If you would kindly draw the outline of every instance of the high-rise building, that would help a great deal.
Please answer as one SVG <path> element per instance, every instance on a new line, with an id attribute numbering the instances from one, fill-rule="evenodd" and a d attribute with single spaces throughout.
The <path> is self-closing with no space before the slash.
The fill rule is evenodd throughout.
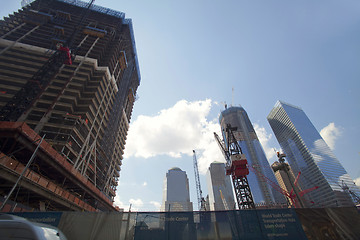
<path id="1" fill-rule="evenodd" d="M 236 107 L 232 106 L 222 111 L 219 120 L 224 140 L 226 140 L 226 129 L 228 124 L 237 128 L 234 132 L 235 137 L 239 144 L 243 153 L 245 155 L 250 167 L 250 173 L 247 177 L 250 188 L 255 204 L 260 205 L 284 204 L 286 201 L 284 196 L 279 192 L 270 186 L 267 181 L 276 182 L 276 179 L 253 127 L 245 110 L 241 107 Z"/>
<path id="2" fill-rule="evenodd" d="M 193 211 L 193 206 L 191 201 L 190 203 L 189 182 L 186 172 L 177 167 L 169 169 L 164 180 L 163 195 L 163 201 L 161 207 L 161 212 L 174 212 Z"/>
<path id="3" fill-rule="evenodd" d="M 296 179 L 298 177 L 296 177 L 288 163 L 276 161 L 271 165 L 278 183 L 280 187 L 290 194 L 286 196 L 288 203 L 289 207 L 291 205 L 294 207 L 305 207 L 305 206 L 302 199 L 299 194 L 301 190 L 298 185 Z"/>
<path id="4" fill-rule="evenodd" d="M 208 197 L 208 202 L 210 209 L 206 210 L 214 211 L 218 211 L 231 210 L 235 209 L 235 205 L 234 196 L 231 183 L 230 176 L 226 175 L 225 168 L 225 164 L 221 162 L 214 162 L 210 164 L 208 169 L 207 174 Z"/>
<path id="5" fill-rule="evenodd" d="M 301 108 L 279 101 L 278 101 L 273 108 L 267 118 L 274 133 L 281 147 L 287 156 L 287 160 L 294 172 L 302 172 L 298 181 L 300 187 L 304 190 L 312 188 L 317 185 L 319 188 L 306 194 L 307 198 L 315 204 L 307 203 L 308 206 L 332 207 L 339 206 L 346 206 L 353 205 L 351 198 L 347 193 L 343 191 L 343 186 L 347 185 L 353 192 L 359 195 L 359 189 L 330 149 L 318 132 L 305 113 Z"/>
<path id="6" fill-rule="evenodd" d="M 1 184 L 0 197 L 7 195 L 31 157 L 43 136 L 44 140 L 36 153 L 32 163 L 20 182 L 20 189 L 9 199 L 23 208 L 58 211 L 63 210 L 109 211 L 114 209 L 113 203 L 125 146 L 125 142 L 137 89 L 140 83 L 140 75 L 131 18 L 126 20 L 124 13 L 77 0 L 37 0 L 1 20 L 0 31 L 0 177 Z"/>

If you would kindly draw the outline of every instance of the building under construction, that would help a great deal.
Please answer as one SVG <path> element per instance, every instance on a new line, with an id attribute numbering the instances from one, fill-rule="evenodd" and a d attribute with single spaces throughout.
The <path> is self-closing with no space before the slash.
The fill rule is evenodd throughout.
<path id="1" fill-rule="evenodd" d="M 115 210 L 113 203 L 124 151 L 125 142 L 137 89 L 140 82 L 140 74 L 131 19 L 126 19 L 124 13 L 113 10 L 77 0 L 37 0 L 0 21 L 0 194 L 2 203 L 6 198 L 7 204 L 3 204 L 3 211 L 39 210 L 44 211 L 110 211 Z M 9 198 L 9 193 L 23 172 L 23 177 Z M 32 162 L 28 169 L 23 170 L 31 158 Z"/>
<path id="2" fill-rule="evenodd" d="M 302 193 L 302 189 L 296 184 L 300 176 L 300 171 L 297 176 L 298 177 L 296 177 L 288 163 L 286 163 L 284 159 L 285 155 L 286 154 L 280 154 L 279 152 L 277 153 L 278 157 L 278 161 L 275 161 L 271 166 L 273 170 L 278 183 L 279 183 L 280 188 L 284 190 L 284 195 L 286 196 L 288 203 L 288 205 L 294 207 L 298 208 L 311 207 L 311 205 L 305 205 L 303 198 L 299 196 L 299 192 L 301 191 Z"/>

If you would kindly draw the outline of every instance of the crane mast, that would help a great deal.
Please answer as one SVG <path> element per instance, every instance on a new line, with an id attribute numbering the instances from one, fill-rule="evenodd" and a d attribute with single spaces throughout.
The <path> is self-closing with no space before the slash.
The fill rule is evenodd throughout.
<path id="1" fill-rule="evenodd" d="M 205 211 L 206 209 L 205 203 L 205 199 L 202 197 L 202 193 L 200 181 L 198 167 L 198 165 L 195 150 L 193 150 L 193 159 L 194 167 L 195 177 L 197 193 L 198 203 L 198 207 L 199 211 Z"/>
<path id="2" fill-rule="evenodd" d="M 226 162 L 226 174 L 232 176 L 232 179 L 236 197 L 239 209 L 254 209 L 255 206 L 248 182 L 247 175 L 249 174 L 249 170 L 247 164 L 246 156 L 242 153 L 241 148 L 234 135 L 234 133 L 237 129 L 236 127 L 232 127 L 229 123 L 226 127 L 226 135 L 225 140 L 221 140 L 219 136 L 214 132 L 214 136 L 225 158 Z"/>
<path id="3" fill-rule="evenodd" d="M 354 192 L 350 190 L 350 189 L 344 181 L 342 179 L 342 186 L 341 186 L 344 192 L 347 192 L 355 203 L 356 205 L 360 204 L 360 197 Z"/>

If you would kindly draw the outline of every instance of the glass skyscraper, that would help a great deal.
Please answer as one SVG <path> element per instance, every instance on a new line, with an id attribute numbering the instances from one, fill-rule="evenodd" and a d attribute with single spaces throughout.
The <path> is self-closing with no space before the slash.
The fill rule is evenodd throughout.
<path id="1" fill-rule="evenodd" d="M 208 203 L 210 208 L 206 210 L 215 211 L 234 210 L 235 206 L 234 196 L 231 183 L 230 176 L 227 176 L 225 172 L 225 164 L 221 162 L 214 162 L 210 164 L 207 173 L 207 182 L 209 197 Z"/>
<path id="2" fill-rule="evenodd" d="M 287 160 L 294 172 L 302 172 L 299 181 L 299 186 L 304 190 L 309 189 L 315 186 L 319 188 L 304 195 L 308 207 L 314 206 L 319 207 L 325 207 L 346 206 L 353 205 L 350 195 L 343 190 L 343 186 L 347 185 L 351 191 L 359 195 L 360 190 L 340 163 L 314 126 L 301 108 L 279 101 L 278 101 L 273 108 L 267 118 L 272 129 L 282 149 L 287 156 Z"/>
<path id="3" fill-rule="evenodd" d="M 260 205 L 282 204 L 286 202 L 285 197 L 273 188 L 267 183 L 267 179 L 276 183 L 277 181 L 267 159 L 253 127 L 245 110 L 241 107 L 233 107 L 233 106 L 224 110 L 219 117 L 223 138 L 226 139 L 226 134 L 225 134 L 227 125 L 229 124 L 233 127 L 237 127 L 237 130 L 233 133 L 241 148 L 244 155 L 245 154 L 247 160 L 250 167 L 250 173 L 247 177 L 253 198 L 256 205 Z"/>
<path id="4" fill-rule="evenodd" d="M 163 196 L 163 200 L 161 208 L 161 212 L 174 212 L 189 211 L 193 211 L 193 206 L 191 201 L 190 203 L 189 185 L 189 181 L 187 177 L 186 172 L 177 167 L 169 169 L 164 180 Z"/>

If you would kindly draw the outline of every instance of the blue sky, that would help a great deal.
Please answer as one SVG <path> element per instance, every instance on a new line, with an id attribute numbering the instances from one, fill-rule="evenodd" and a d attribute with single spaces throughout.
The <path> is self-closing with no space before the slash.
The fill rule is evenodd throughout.
<path id="1" fill-rule="evenodd" d="M 197 204 L 192 155 L 193 148 L 197 151 L 203 192 L 208 193 L 204 174 L 211 161 L 223 159 L 211 132 L 219 131 L 218 116 L 224 103 L 244 106 L 254 126 L 271 163 L 275 160 L 273 148 L 280 149 L 266 118 L 277 100 L 282 100 L 302 108 L 318 130 L 333 149 L 336 156 L 353 179 L 360 178 L 360 93 L 360 2 L 356 0 L 335 1 L 331 0 L 305 1 L 288 1 L 282 0 L 266 1 L 214 0 L 180 1 L 160 0 L 156 1 L 140 0 L 96 0 L 95 4 L 124 12 L 127 18 L 132 18 L 142 79 L 132 117 L 115 204 L 127 209 L 132 202 L 132 210 L 157 211 L 162 200 L 163 180 L 168 169 L 176 166 L 186 171 L 190 182 L 191 199 L 196 210 Z M 0 17 L 20 8 L 20 1 L 1 1 Z"/>

